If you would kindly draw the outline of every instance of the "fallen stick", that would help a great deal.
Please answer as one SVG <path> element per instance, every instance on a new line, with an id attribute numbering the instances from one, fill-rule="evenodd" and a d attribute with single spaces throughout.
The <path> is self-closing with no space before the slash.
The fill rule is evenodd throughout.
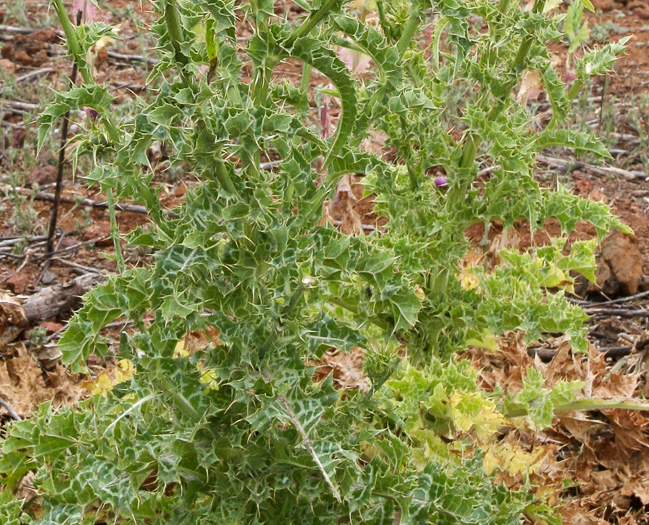
<path id="1" fill-rule="evenodd" d="M 598 348 L 598 350 L 608 358 L 617 359 L 627 356 L 633 353 L 635 349 L 635 345 L 626 345 L 622 346 L 617 346 Z M 552 361 L 556 354 L 556 350 L 547 348 L 528 348 L 527 352 L 530 357 L 538 356 L 541 361 L 545 363 Z"/>
<path id="2" fill-rule="evenodd" d="M 28 297 L 22 304 L 24 311 L 24 321 L 18 324 L 6 326 L 0 337 L 0 348 L 16 339 L 25 329 L 42 321 L 67 314 L 79 306 L 81 296 L 105 281 L 106 277 L 96 274 L 85 274 L 65 283 L 43 288 L 36 293 Z"/>
<path id="3" fill-rule="evenodd" d="M 85 274 L 88 273 L 103 275 L 103 272 L 94 268 L 76 263 L 68 260 L 57 257 L 52 257 L 48 260 L 54 261 L 63 265 L 82 272 Z"/>
<path id="4" fill-rule="evenodd" d="M 649 296 L 649 291 L 643 291 L 635 294 L 620 298 L 599 302 L 589 302 L 581 303 L 583 308 L 585 309 L 600 308 L 604 306 L 623 303 L 631 301 Z"/>
<path id="5" fill-rule="evenodd" d="M 0 184 L 0 190 L 7 189 L 11 191 L 15 191 L 20 194 L 32 197 L 37 200 L 53 202 L 55 198 L 54 194 L 39 191 L 35 193 L 31 190 L 20 188 L 15 188 L 6 184 Z M 108 207 L 107 202 L 94 200 L 87 198 L 78 198 L 61 195 L 60 201 L 63 202 L 105 209 Z M 115 204 L 115 210 L 143 214 L 148 214 L 147 209 L 143 205 L 123 204 Z M 177 214 L 170 210 L 162 210 L 169 218 L 177 218 Z"/>
<path id="6" fill-rule="evenodd" d="M 36 104 L 28 103 L 20 101 L 8 100 L 3 100 L 2 105 L 16 110 L 29 111 L 33 111 L 38 109 L 40 107 Z"/>
<path id="7" fill-rule="evenodd" d="M 47 67 L 39 69 L 27 73 L 16 78 L 15 81 L 16 83 L 20 83 L 42 75 L 47 74 L 54 72 L 54 68 L 50 67 Z"/>
<path id="8" fill-rule="evenodd" d="M 124 54 L 112 51 L 107 52 L 108 57 L 120 60 L 146 63 L 150 65 L 156 65 L 160 62 L 158 59 L 147 57 L 140 55 L 136 55 Z"/>
<path id="9" fill-rule="evenodd" d="M 637 309 L 597 308 L 599 309 L 588 309 L 587 314 L 594 316 L 604 316 L 602 315 L 610 316 L 629 317 L 627 318 L 636 317 L 649 317 L 649 310 Z"/>
<path id="10" fill-rule="evenodd" d="M 22 421 L 22 419 L 6 401 L 2 398 L 0 398 L 0 406 L 2 406 L 8 413 L 11 418 L 17 421 Z"/>
<path id="11" fill-rule="evenodd" d="M 621 176 L 628 180 L 645 180 L 647 176 L 646 172 L 624 170 L 624 169 L 613 167 L 605 167 L 597 166 L 577 161 L 572 162 L 567 160 L 548 156 L 541 154 L 537 154 L 536 157 L 539 161 L 549 166 L 563 168 L 571 166 L 575 169 L 583 169 L 599 175 L 610 175 Z"/>

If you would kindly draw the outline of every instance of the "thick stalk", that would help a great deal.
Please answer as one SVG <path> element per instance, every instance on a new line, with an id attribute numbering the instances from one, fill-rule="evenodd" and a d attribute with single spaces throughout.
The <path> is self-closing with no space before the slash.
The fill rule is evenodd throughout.
<path id="1" fill-rule="evenodd" d="M 68 17 L 67 13 L 62 0 L 52 0 L 57 16 L 65 34 L 67 47 L 74 60 L 85 83 L 94 83 L 88 67 L 80 44 L 77 37 L 76 29 Z"/>
<path id="2" fill-rule="evenodd" d="M 322 6 L 317 10 L 313 12 L 306 18 L 305 22 L 298 27 L 287 40 L 284 44 L 289 49 L 295 41 L 307 35 L 316 27 L 318 23 L 328 15 L 330 11 L 339 0 L 325 0 Z"/>
<path id="3" fill-rule="evenodd" d="M 184 40 L 182 26 L 176 3 L 176 0 L 166 0 L 164 12 L 164 15 L 168 33 L 174 52 L 174 58 L 181 66 L 185 66 L 187 63 L 187 58 L 182 53 L 181 48 L 181 44 Z"/>
<path id="4" fill-rule="evenodd" d="M 399 52 L 399 56 L 403 57 L 410 43 L 414 37 L 421 21 L 421 14 L 418 7 L 413 6 L 413 10 L 405 26 L 397 44 L 397 48 Z"/>
<path id="5" fill-rule="evenodd" d="M 107 188 L 107 204 L 109 213 L 111 234 L 110 235 L 114 243 L 117 266 L 120 273 L 125 272 L 125 264 L 119 241 L 119 232 L 116 219 L 115 206 L 112 188 Z"/>
<path id="6" fill-rule="evenodd" d="M 62 0 L 52 0 L 57 16 L 65 34 L 67 47 L 70 54 L 71 54 L 84 83 L 94 85 L 95 82 L 92 76 L 77 36 L 76 29 L 69 19 Z M 119 143 L 120 137 L 119 132 L 110 119 L 106 111 L 101 108 L 94 108 L 99 111 L 111 142 L 116 144 Z"/>

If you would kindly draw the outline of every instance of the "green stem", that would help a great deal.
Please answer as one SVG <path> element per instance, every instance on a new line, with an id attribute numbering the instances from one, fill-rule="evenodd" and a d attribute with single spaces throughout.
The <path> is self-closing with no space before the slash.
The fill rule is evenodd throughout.
<path id="1" fill-rule="evenodd" d="M 216 160 L 216 170 L 215 172 L 217 179 L 223 188 L 231 194 L 240 198 L 241 197 L 228 173 L 225 163 L 224 163 L 220 158 Z"/>
<path id="2" fill-rule="evenodd" d="M 309 63 L 304 63 L 303 68 L 300 89 L 303 94 L 308 95 L 308 92 L 310 84 L 311 72 L 312 67 Z"/>
<path id="3" fill-rule="evenodd" d="M 421 20 L 421 14 L 418 7 L 413 6 L 413 9 L 400 37 L 397 46 L 401 59 L 403 57 L 409 45 L 416 33 Z"/>
<path id="4" fill-rule="evenodd" d="M 65 34 L 67 47 L 85 84 L 96 85 L 78 39 L 75 27 L 69 19 L 62 0 L 52 0 L 57 16 Z M 119 132 L 109 117 L 106 110 L 102 108 L 95 108 L 100 114 L 110 139 L 114 144 L 118 144 L 120 140 L 120 136 Z"/>
<path id="5" fill-rule="evenodd" d="M 448 23 L 450 21 L 445 17 L 441 17 L 437 22 L 431 38 L 431 42 L 430 46 L 432 59 L 433 63 L 433 68 L 435 72 L 439 72 L 439 62 L 440 44 L 441 36 L 442 32 Z"/>
<path id="6" fill-rule="evenodd" d="M 119 272 L 122 273 L 125 271 L 125 264 L 119 241 L 119 232 L 116 219 L 115 209 L 115 205 L 112 188 L 107 188 L 107 204 L 109 213 L 111 234 L 110 235 L 114 243 L 117 265 Z"/>
<path id="7" fill-rule="evenodd" d="M 376 2 L 379 18 L 379 22 L 382 29 L 385 35 L 388 40 L 392 40 L 392 33 L 391 28 L 389 24 L 385 15 L 383 4 L 383 0 L 379 0 Z"/>
<path id="8" fill-rule="evenodd" d="M 166 0 L 164 11 L 164 15 L 168 33 L 174 52 L 174 57 L 179 66 L 179 70 L 184 83 L 186 84 L 188 80 L 187 74 L 184 68 L 187 64 L 187 57 L 182 53 L 181 44 L 184 40 L 184 35 L 180 17 L 176 3 L 176 0 Z"/>
<path id="9" fill-rule="evenodd" d="M 295 41 L 307 35 L 316 27 L 319 22 L 327 16 L 333 7 L 339 0 L 325 0 L 322 6 L 317 10 L 311 13 L 306 19 L 303 24 L 300 25 L 286 41 L 284 45 L 286 48 L 290 48 Z"/>
<path id="10" fill-rule="evenodd" d="M 65 34 L 68 49 L 77 65 L 78 70 L 82 77 L 85 83 L 93 84 L 93 80 L 80 44 L 77 35 L 75 27 L 69 19 L 62 0 L 52 0 L 57 16 Z"/>

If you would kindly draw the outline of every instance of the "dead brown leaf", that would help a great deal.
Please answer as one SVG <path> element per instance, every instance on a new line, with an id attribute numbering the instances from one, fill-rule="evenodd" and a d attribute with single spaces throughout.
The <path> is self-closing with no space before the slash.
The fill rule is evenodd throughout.
<path id="1" fill-rule="evenodd" d="M 319 381 L 324 380 L 329 374 L 333 374 L 334 384 L 339 388 L 343 390 L 360 390 L 367 393 L 371 387 L 369 379 L 364 373 L 363 368 L 363 361 L 366 351 L 360 347 L 354 347 L 347 353 L 331 349 L 327 351 L 318 362 L 310 363 L 311 366 L 317 366 L 316 370 L 314 374 L 314 380 Z"/>

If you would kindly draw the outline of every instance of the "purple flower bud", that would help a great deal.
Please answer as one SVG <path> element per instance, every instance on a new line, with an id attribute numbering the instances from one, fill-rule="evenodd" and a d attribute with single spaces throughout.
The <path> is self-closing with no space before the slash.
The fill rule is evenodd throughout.
<path id="1" fill-rule="evenodd" d="M 88 118 L 92 121 L 96 121 L 99 117 L 99 113 L 94 109 L 90 107 L 85 107 L 84 109 Z"/>
<path id="2" fill-rule="evenodd" d="M 435 185 L 438 187 L 444 187 L 448 186 L 448 182 L 446 177 L 437 176 L 434 180 Z"/>

